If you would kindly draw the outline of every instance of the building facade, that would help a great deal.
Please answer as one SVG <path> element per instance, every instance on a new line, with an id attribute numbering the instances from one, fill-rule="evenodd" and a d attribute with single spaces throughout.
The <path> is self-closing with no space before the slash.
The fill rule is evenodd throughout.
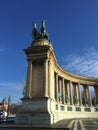
<path id="1" fill-rule="evenodd" d="M 5 98 L 1 101 L 0 105 L 0 109 L 1 113 L 3 111 L 8 111 L 8 105 L 6 101 L 6 98 Z"/>

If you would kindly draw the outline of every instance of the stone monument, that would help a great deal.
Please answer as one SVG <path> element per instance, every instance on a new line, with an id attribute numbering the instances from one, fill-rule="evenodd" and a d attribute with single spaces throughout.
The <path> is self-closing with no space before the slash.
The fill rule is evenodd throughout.
<path id="1" fill-rule="evenodd" d="M 64 70 L 58 65 L 56 57 L 51 43 L 49 40 L 49 36 L 47 31 L 46 30 L 45 21 L 42 21 L 42 26 L 40 31 L 37 30 L 37 26 L 35 22 L 33 24 L 33 28 L 34 26 L 32 33 L 33 40 L 31 46 L 24 50 L 27 57 L 28 65 L 27 74 L 26 87 L 24 92 L 24 96 L 22 99 L 22 105 L 18 112 L 16 116 L 16 121 L 14 121 L 18 124 L 50 125 L 64 119 L 83 118 L 98 118 L 98 78 L 93 78 L 76 75 L 71 73 Z M 94 97 L 92 98 L 90 90 L 91 86 L 94 90 Z M 83 89 L 80 88 L 82 87 Z"/>
<path id="2" fill-rule="evenodd" d="M 19 110 L 16 117 L 16 121 L 15 122 L 19 124 L 50 124 L 54 122 L 50 119 L 52 118 L 53 120 L 53 113 L 50 109 L 53 101 L 53 99 L 49 97 L 49 93 L 50 93 L 48 88 L 49 84 L 49 67 L 48 69 L 49 63 L 49 56 L 53 51 L 52 45 L 48 39 L 48 34 L 46 30 L 45 23 L 45 21 L 42 21 L 42 26 L 40 32 L 38 32 L 37 27 L 35 22 L 33 22 L 33 28 L 32 35 L 34 39 L 30 47 L 24 50 L 27 56 L 28 65 L 27 76 L 26 86 L 24 94 L 24 96 L 22 99 L 22 106 Z"/>

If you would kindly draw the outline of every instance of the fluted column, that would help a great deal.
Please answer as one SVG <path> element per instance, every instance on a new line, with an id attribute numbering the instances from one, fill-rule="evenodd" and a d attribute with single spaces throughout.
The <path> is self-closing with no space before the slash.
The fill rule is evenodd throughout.
<path id="1" fill-rule="evenodd" d="M 48 97 L 48 60 L 47 58 L 44 62 L 44 88 L 45 86 L 44 91 L 44 96 L 47 97 Z"/>
<path id="2" fill-rule="evenodd" d="M 27 98 L 31 98 L 31 92 L 32 78 L 32 62 L 30 61 L 28 61 L 28 67 L 27 74 L 26 87 L 25 97 Z"/>

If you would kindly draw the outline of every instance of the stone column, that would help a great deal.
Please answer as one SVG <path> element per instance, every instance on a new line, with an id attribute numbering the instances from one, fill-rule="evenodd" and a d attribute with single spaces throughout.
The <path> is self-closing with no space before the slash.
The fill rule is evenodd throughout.
<path id="1" fill-rule="evenodd" d="M 74 96 L 76 97 L 73 98 L 78 98 L 75 100 L 78 100 L 76 105 L 79 105 L 79 92 L 78 88 L 79 90 L 78 85 L 77 83 L 74 83 L 74 94 L 75 92 Z"/>
<path id="2" fill-rule="evenodd" d="M 87 86 L 86 84 L 84 88 L 85 88 L 85 93 L 88 101 L 88 105 L 92 106 L 92 102 L 90 93 L 89 88 L 88 84 Z"/>
<path id="3" fill-rule="evenodd" d="M 82 103 L 81 95 L 80 90 L 80 84 L 79 83 L 75 83 L 74 85 L 75 95 L 77 97 L 78 103 L 77 105 L 81 105 Z"/>
<path id="4" fill-rule="evenodd" d="M 94 86 L 96 99 L 96 103 L 98 104 L 98 86 Z"/>
<path id="5" fill-rule="evenodd" d="M 70 105 L 74 104 L 73 103 L 73 99 L 72 92 L 72 83 L 73 82 L 69 81 L 69 88 L 70 100 Z"/>
<path id="6" fill-rule="evenodd" d="M 61 102 L 61 80 L 59 76 L 58 79 L 58 101 Z"/>
<path id="7" fill-rule="evenodd" d="M 62 78 L 62 103 L 65 104 L 65 87 L 64 78 Z"/>
<path id="8" fill-rule="evenodd" d="M 50 59 L 49 58 L 48 65 L 48 89 L 49 97 L 52 97 L 50 98 L 56 100 L 56 74 L 54 70 Z M 55 80 L 55 81 L 54 82 L 54 80 Z"/>
<path id="9" fill-rule="evenodd" d="M 58 74 L 56 74 L 56 101 L 58 101 Z"/>
<path id="10" fill-rule="evenodd" d="M 70 99 L 70 92 L 69 85 L 69 81 L 65 81 L 65 99 L 68 98 L 69 101 Z M 70 104 L 70 101 L 67 103 L 66 100 L 65 101 L 67 104 Z"/>
<path id="11" fill-rule="evenodd" d="M 33 66 L 31 61 L 28 61 L 28 67 L 27 74 L 26 87 L 25 97 L 27 98 L 31 98 L 31 92 L 32 78 L 32 66 Z"/>
<path id="12" fill-rule="evenodd" d="M 90 106 L 92 106 L 92 100 L 91 93 L 88 85 L 88 89 L 89 99 Z"/>
<path id="13" fill-rule="evenodd" d="M 45 59 L 44 64 L 44 96 L 47 97 L 48 97 L 48 59 Z"/>
<path id="14" fill-rule="evenodd" d="M 79 105 L 82 105 L 82 97 L 80 89 L 80 84 L 79 83 L 77 84 L 78 88 L 79 100 Z"/>
<path id="15" fill-rule="evenodd" d="M 60 76 L 60 85 L 59 83 L 60 87 L 60 102 L 62 103 L 63 98 L 62 87 L 62 78 Z"/>
<path id="16" fill-rule="evenodd" d="M 56 73 L 54 71 L 54 97 L 55 101 L 57 99 L 56 96 L 57 98 L 56 91 Z"/>

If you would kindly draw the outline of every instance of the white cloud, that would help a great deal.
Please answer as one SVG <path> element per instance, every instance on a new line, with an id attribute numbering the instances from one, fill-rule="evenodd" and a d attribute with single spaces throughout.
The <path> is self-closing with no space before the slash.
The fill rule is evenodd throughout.
<path id="1" fill-rule="evenodd" d="M 93 47 L 92 49 L 86 50 L 83 51 L 82 55 L 78 55 L 74 54 L 69 55 L 67 58 L 64 58 L 64 62 L 63 67 L 64 69 L 69 71 L 73 73 L 85 76 L 94 77 L 98 77 L 98 53 Z"/>
<path id="2" fill-rule="evenodd" d="M 23 97 L 22 93 L 23 91 L 23 84 L 24 86 L 23 82 L 21 83 L 16 82 L 18 83 L 16 83 L 12 82 L 14 83 L 10 82 L 1 82 L 0 85 L 0 102 L 5 96 L 7 99 L 10 95 L 11 97 L 12 102 L 18 102 L 21 100 L 19 99 Z"/>

